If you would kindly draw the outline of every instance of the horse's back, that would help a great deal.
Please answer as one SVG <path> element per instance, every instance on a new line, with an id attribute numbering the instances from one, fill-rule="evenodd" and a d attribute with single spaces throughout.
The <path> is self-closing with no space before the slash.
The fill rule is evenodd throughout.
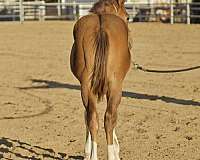
<path id="1" fill-rule="evenodd" d="M 101 14 L 102 20 L 102 26 L 108 34 L 110 34 L 111 38 L 113 36 L 120 36 L 121 38 L 125 37 L 124 38 L 128 36 L 128 29 L 127 25 L 122 19 L 115 15 L 109 14 L 103 14 L 102 16 Z M 78 36 L 82 36 L 84 35 L 85 37 L 88 36 L 89 33 L 91 37 L 91 33 L 98 32 L 99 28 L 100 28 L 100 24 L 98 15 L 94 14 L 90 14 L 82 17 L 76 22 L 74 29 L 74 31 L 80 35 Z M 79 31 L 79 34 L 78 32 L 76 31 Z M 81 31 L 82 34 L 80 34 Z"/>

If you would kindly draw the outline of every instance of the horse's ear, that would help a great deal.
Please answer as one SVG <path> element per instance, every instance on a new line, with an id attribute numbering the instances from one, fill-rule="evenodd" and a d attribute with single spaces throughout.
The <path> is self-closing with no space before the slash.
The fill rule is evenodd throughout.
<path id="1" fill-rule="evenodd" d="M 120 6 L 123 5 L 124 5 L 125 1 L 126 0 L 117 0 L 117 1 Z"/>

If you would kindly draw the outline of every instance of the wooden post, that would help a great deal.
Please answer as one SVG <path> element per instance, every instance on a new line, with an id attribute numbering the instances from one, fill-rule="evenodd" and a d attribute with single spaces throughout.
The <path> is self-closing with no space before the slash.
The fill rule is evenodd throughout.
<path id="1" fill-rule="evenodd" d="M 23 23 L 24 21 L 24 11 L 23 0 L 20 0 L 19 3 L 20 17 L 20 23 Z"/>
<path id="2" fill-rule="evenodd" d="M 170 23 L 173 24 L 174 24 L 174 7 L 173 0 L 170 0 Z"/>
<path id="3" fill-rule="evenodd" d="M 150 21 L 155 21 L 155 15 L 154 2 L 153 0 L 149 0 L 150 10 L 150 18 L 149 16 Z"/>
<path id="4" fill-rule="evenodd" d="M 186 3 L 187 9 L 187 24 L 190 24 L 190 5 L 188 0 L 187 1 L 187 5 Z"/>
<path id="5" fill-rule="evenodd" d="M 60 19 L 61 15 L 61 0 L 58 0 L 58 7 L 57 5 L 58 12 L 58 16 Z"/>
<path id="6" fill-rule="evenodd" d="M 136 16 L 136 12 L 135 5 L 136 4 L 132 3 L 132 14 L 131 18 L 132 16 L 131 21 L 135 21 L 134 20 Z"/>
<path id="7" fill-rule="evenodd" d="M 76 2 L 77 1 L 73 0 L 73 15 L 75 15 L 75 19 L 76 21 L 79 17 L 79 16 L 76 10 Z"/>
<path id="8" fill-rule="evenodd" d="M 39 21 L 44 21 L 45 19 L 45 3 L 43 0 L 41 3 L 40 1 L 39 12 Z M 39 1 L 38 2 L 39 4 Z"/>

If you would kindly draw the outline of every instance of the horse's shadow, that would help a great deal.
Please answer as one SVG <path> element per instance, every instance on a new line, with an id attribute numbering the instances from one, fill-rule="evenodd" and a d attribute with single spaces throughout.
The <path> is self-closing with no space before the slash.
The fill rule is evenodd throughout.
<path id="1" fill-rule="evenodd" d="M 185 105 L 200 106 L 200 102 L 192 100 L 182 99 L 172 97 L 164 96 L 152 95 L 140 93 L 138 93 L 127 91 L 123 91 L 122 94 L 123 97 L 127 97 L 137 99 L 142 99 L 154 101 L 156 100 L 160 100 L 166 103 L 172 103 L 181 105 Z M 25 89 L 23 90 L 34 89 L 46 89 L 63 88 L 75 90 L 80 90 L 80 86 L 78 85 L 70 84 L 66 83 L 62 83 L 54 81 L 45 80 L 35 79 L 31 79 L 33 86 L 29 87 L 21 87 L 18 89 Z M 38 84 L 36 85 L 34 87 L 34 84 Z"/>
<path id="2" fill-rule="evenodd" d="M 40 147 L 41 146 L 32 145 L 28 143 L 13 139 L 4 137 L 0 137 L 0 159 L 11 160 L 19 159 L 30 160 L 40 160 L 44 159 L 53 160 L 82 160 L 84 159 L 83 156 L 68 156 L 64 153 L 59 152 L 57 153 L 52 149 Z"/>

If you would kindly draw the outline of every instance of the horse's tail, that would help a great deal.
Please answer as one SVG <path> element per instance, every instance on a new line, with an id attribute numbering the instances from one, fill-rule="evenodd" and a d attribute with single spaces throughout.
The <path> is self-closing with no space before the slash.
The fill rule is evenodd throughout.
<path id="1" fill-rule="evenodd" d="M 109 44 L 108 35 L 104 29 L 102 25 L 102 16 L 100 15 L 98 15 L 99 18 L 100 28 L 96 36 L 95 43 L 94 42 L 95 48 L 95 53 L 94 66 L 92 75 L 91 80 L 91 87 L 93 91 L 94 94 L 97 95 L 99 101 L 103 99 L 103 97 L 107 90 L 107 66 L 108 50 Z"/>

